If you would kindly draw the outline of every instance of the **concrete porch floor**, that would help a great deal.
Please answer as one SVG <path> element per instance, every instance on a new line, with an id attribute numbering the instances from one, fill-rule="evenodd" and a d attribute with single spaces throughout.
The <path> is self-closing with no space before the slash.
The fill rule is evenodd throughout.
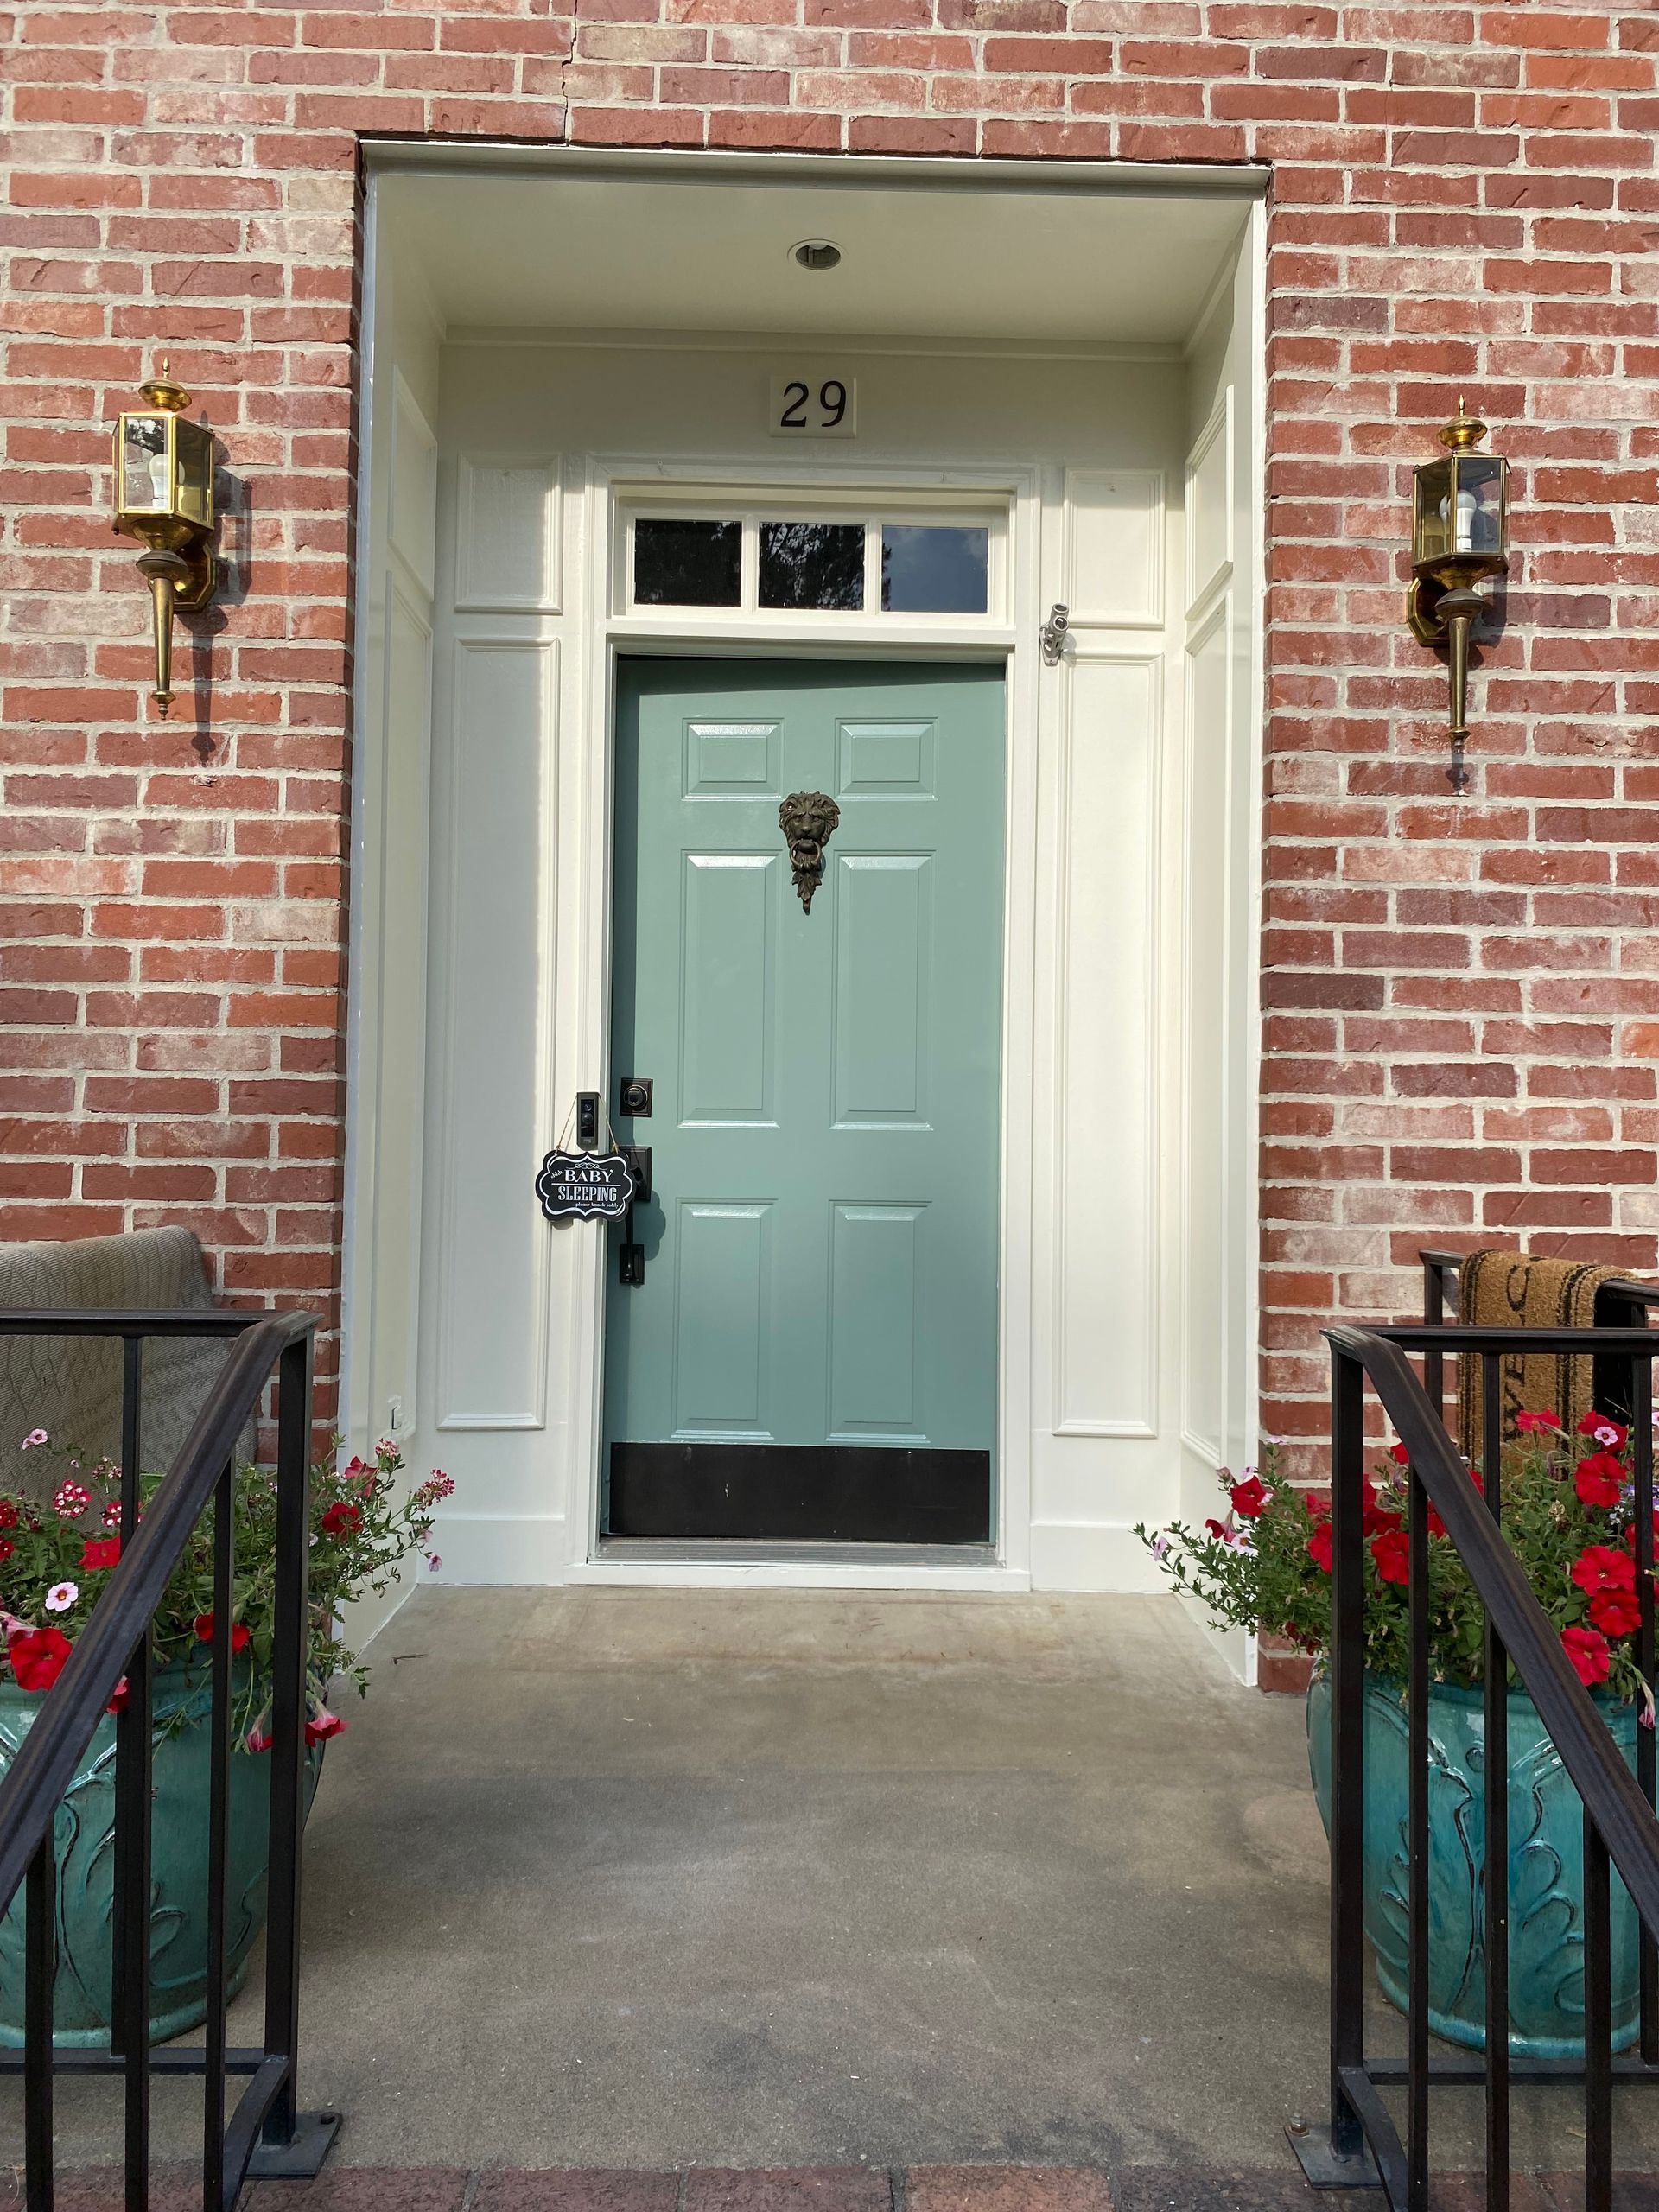
<path id="1" fill-rule="evenodd" d="M 340 2148 L 352 2160 L 638 2167 L 878 2164 L 982 2159 L 1282 2164 L 1287 2114 L 1319 2095 L 1325 1846 L 1306 1783 L 1300 1706 L 1242 1690 L 1173 1600 L 590 1590 L 549 1593 L 423 1591 L 375 1643 L 375 1686 L 330 1764 L 309 1832 L 305 1991 L 308 2082 L 351 2116 Z"/>
<path id="2" fill-rule="evenodd" d="M 1307 2201 L 1281 2131 L 1294 2113 L 1319 2114 L 1325 2063 L 1326 1853 L 1306 1778 L 1301 1704 L 1243 1689 L 1173 1599 L 600 1590 L 542 1592 L 423 1590 L 373 1644 L 374 1688 L 329 1758 L 307 1838 L 303 2099 L 346 2113 L 331 2169 L 864 2169 L 1032 2164 L 1109 2173 L 1121 2205 L 1137 2171 L 1161 2204 L 1173 2177 L 1257 2174 L 1267 2202 Z M 118 2154 L 118 2107 L 110 2092 L 60 2083 L 60 2157 L 92 2167 Z M 1517 2118 L 1516 2153 L 1534 2168 L 1570 2168 L 1583 2154 L 1572 2093 L 1545 2091 Z M 1479 2119 L 1471 2098 L 1436 2101 L 1436 2161 L 1478 2165 Z M 180 2152 L 199 2093 L 176 2088 Z M 1378 2045 L 1399 2045 L 1398 2021 L 1380 2007 Z M 1649 2164 L 1625 2124 L 1620 2163 Z"/>

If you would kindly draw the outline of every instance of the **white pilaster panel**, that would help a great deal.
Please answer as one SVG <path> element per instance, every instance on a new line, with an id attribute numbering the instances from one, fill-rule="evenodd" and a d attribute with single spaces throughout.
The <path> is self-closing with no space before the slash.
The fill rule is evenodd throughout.
<path id="1" fill-rule="evenodd" d="M 1233 423 L 1234 386 L 1229 383 L 1191 451 L 1186 464 L 1187 569 L 1186 609 L 1190 618 L 1230 575 L 1233 562 L 1234 510 Z"/>
<path id="2" fill-rule="evenodd" d="M 1056 1427 L 1059 1434 L 1147 1437 L 1156 1433 L 1158 977 L 1155 875 L 1160 658 L 1081 659 L 1071 673 L 1062 763 L 1058 1118 L 1054 1352 Z"/>
<path id="3" fill-rule="evenodd" d="M 390 484 L 389 541 L 429 597 L 434 589 L 436 481 L 436 438 L 400 371 L 393 370 L 393 432 Z"/>
<path id="4" fill-rule="evenodd" d="M 462 1429 L 539 1428 L 545 1420 L 546 1308 L 550 1233 L 531 1188 L 545 1120 L 543 1040 L 547 1034 L 545 911 L 556 650 L 550 643 L 474 638 L 455 639 L 454 707 L 445 805 L 448 868 L 441 953 L 440 1264 L 434 1284 L 438 1305 L 437 1405 L 441 1427 Z"/>
<path id="5" fill-rule="evenodd" d="M 1186 655 L 1186 957 L 1183 987 L 1184 1125 L 1181 1134 L 1185 1261 L 1180 1373 L 1183 1440 L 1214 1467 L 1225 1456 L 1226 1383 L 1224 1334 L 1228 1255 L 1225 1235 L 1224 1120 L 1227 1103 L 1230 1017 L 1226 950 L 1229 935 L 1227 822 L 1230 759 L 1230 594 L 1226 594 L 1192 638 Z"/>
<path id="6" fill-rule="evenodd" d="M 459 461 L 456 610 L 557 613 L 561 603 L 561 480 L 558 458 L 496 459 L 462 454 Z"/>
<path id="7" fill-rule="evenodd" d="M 1072 629 L 1160 627 L 1164 619 L 1164 478 L 1161 470 L 1070 469 L 1065 476 L 1066 531 L 1064 586 Z"/>

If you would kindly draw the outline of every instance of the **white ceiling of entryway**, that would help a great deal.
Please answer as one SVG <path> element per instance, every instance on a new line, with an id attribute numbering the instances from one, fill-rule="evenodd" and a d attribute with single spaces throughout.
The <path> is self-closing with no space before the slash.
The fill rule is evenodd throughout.
<path id="1" fill-rule="evenodd" d="M 383 211 L 418 265 L 447 326 L 787 333 L 1075 342 L 1176 343 L 1187 334 L 1242 234 L 1248 203 L 1215 191 L 1054 190 L 1011 180 L 1001 188 L 964 188 L 962 176 L 851 181 L 820 172 L 605 174 L 569 162 L 523 173 L 469 174 L 461 168 L 383 176 Z M 796 265 L 790 249 L 808 238 L 834 240 L 844 258 L 831 272 L 811 273 Z"/>

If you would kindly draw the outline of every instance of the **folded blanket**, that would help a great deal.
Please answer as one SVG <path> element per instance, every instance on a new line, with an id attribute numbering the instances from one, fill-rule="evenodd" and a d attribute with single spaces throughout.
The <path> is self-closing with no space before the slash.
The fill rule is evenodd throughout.
<path id="1" fill-rule="evenodd" d="M 1597 1294 L 1609 1281 L 1624 1278 L 1625 1270 L 1560 1258 L 1535 1257 L 1512 1249 L 1484 1249 L 1465 1256 L 1459 1269 L 1459 1313 L 1464 1325 L 1484 1327 L 1591 1328 L 1597 1321 Z M 1502 1354 L 1497 1365 L 1504 1442 L 1516 1435 L 1516 1417 L 1522 1411 L 1554 1411 L 1569 1431 L 1598 1401 L 1596 1362 L 1590 1353 L 1517 1352 Z M 1483 1453 L 1484 1383 L 1482 1355 L 1465 1353 L 1459 1357 L 1459 1443 L 1465 1456 L 1478 1459 Z"/>

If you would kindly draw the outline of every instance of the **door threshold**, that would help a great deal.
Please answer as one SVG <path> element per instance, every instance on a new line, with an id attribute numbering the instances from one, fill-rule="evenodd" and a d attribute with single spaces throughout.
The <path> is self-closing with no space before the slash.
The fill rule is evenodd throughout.
<path id="1" fill-rule="evenodd" d="M 592 1561 L 785 1568 L 804 1567 L 883 1567 L 900 1570 L 950 1568 L 995 1569 L 999 1564 L 995 1547 L 988 1545 L 907 1545 L 900 1543 L 814 1541 L 779 1543 L 760 1540 L 679 1541 L 612 1536 L 599 1539 L 592 1554 Z"/>

